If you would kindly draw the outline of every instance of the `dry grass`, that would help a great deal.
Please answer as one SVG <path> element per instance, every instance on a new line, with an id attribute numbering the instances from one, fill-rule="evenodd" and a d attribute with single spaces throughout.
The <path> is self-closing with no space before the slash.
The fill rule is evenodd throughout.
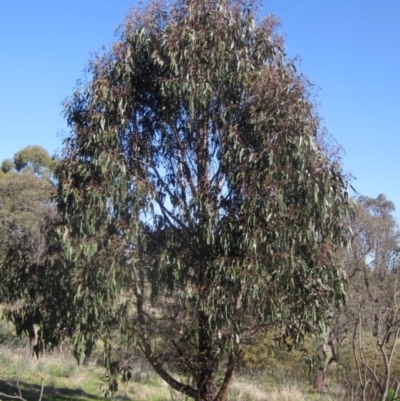
<path id="1" fill-rule="evenodd" d="M 245 378 L 237 378 L 231 385 L 230 393 L 228 399 L 230 401 L 347 401 L 346 394 L 343 388 L 338 385 L 332 385 L 321 393 L 315 391 L 310 386 L 306 384 L 302 387 L 296 384 L 288 385 L 273 386 L 266 381 L 264 382 L 261 381 L 253 382 Z"/>
<path id="2" fill-rule="evenodd" d="M 285 386 L 278 389 L 270 389 L 262 388 L 261 385 L 237 379 L 231 386 L 230 395 L 231 399 L 237 401 L 306 401 L 308 400 L 305 395 L 298 386 Z"/>

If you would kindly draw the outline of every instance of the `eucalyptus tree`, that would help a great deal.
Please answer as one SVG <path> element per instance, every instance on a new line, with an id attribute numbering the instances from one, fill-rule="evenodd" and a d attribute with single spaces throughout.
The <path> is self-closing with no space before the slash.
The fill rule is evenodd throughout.
<path id="1" fill-rule="evenodd" d="M 43 230 L 46 224 L 46 219 L 54 213 L 55 209 L 51 199 L 55 189 L 54 184 L 51 180 L 51 172 L 55 162 L 44 148 L 37 146 L 29 146 L 15 153 L 13 160 L 7 159 L 2 162 L 0 176 L 0 302 L 4 305 L 3 315 L 16 324 L 17 332 L 27 331 L 32 339 L 36 338 L 33 324 L 39 323 L 37 305 L 41 302 L 35 289 L 38 285 L 38 275 L 35 266 L 41 263 L 47 251 L 47 247 Z"/>
<path id="2" fill-rule="evenodd" d="M 233 0 L 179 0 L 169 4 L 153 1 L 141 10 L 132 9 L 111 49 L 90 62 L 88 72 L 89 78 L 65 104 L 66 117 L 71 128 L 57 172 L 58 189 L 56 201 L 62 222 L 57 230 L 57 238 L 62 239 L 65 252 L 61 262 L 66 264 L 75 293 L 74 317 L 80 321 L 75 334 L 75 345 L 83 352 L 87 341 L 118 326 L 127 343 L 136 344 L 159 375 L 173 388 L 196 400 L 224 400 L 244 344 L 262 329 L 279 328 L 284 340 L 293 344 L 301 340 L 303 334 L 322 330 L 331 313 L 331 307 L 344 301 L 343 279 L 335 251 L 345 243 L 346 223 L 350 210 L 344 175 L 338 161 L 329 157 L 319 138 L 320 122 L 309 95 L 310 84 L 285 58 L 282 38 L 275 33 L 276 21 L 271 17 L 259 21 L 255 5 Z"/>
<path id="3" fill-rule="evenodd" d="M 54 187 L 50 180 L 51 170 L 54 162 L 46 150 L 38 146 L 29 146 L 16 153 L 13 160 L 9 159 L 5 159 L 1 164 L 0 179 L 0 232 L 2 239 L 0 247 L 4 249 L 11 241 L 17 241 L 25 234 L 33 240 L 36 236 L 35 234 L 38 230 L 38 221 L 43 220 L 43 217 L 47 212 L 50 206 L 50 202 L 51 192 Z"/>

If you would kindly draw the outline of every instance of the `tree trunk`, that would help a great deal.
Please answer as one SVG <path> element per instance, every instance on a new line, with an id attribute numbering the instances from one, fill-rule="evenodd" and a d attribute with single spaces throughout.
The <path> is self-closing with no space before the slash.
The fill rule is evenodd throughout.
<path id="1" fill-rule="evenodd" d="M 199 374 L 197 380 L 197 387 L 198 397 L 196 401 L 213 401 L 214 397 L 213 374 L 212 345 L 212 337 L 209 329 L 207 317 L 203 311 L 199 311 L 199 354 L 198 358 L 199 370 Z"/>
<path id="2" fill-rule="evenodd" d="M 326 380 L 325 370 L 322 368 L 320 368 L 314 379 L 314 387 L 318 392 L 322 392 L 323 389 L 325 385 L 325 378 Z"/>
<path id="3" fill-rule="evenodd" d="M 235 368 L 239 358 L 238 356 L 235 357 L 232 352 L 229 357 L 227 368 L 225 375 L 224 380 L 218 393 L 214 400 L 215 401 L 225 401 L 227 397 L 230 384 L 232 380 Z"/>
<path id="4" fill-rule="evenodd" d="M 32 323 L 29 327 L 29 334 L 30 346 L 30 350 L 32 354 L 33 357 L 35 354 L 38 359 L 39 353 L 38 340 L 38 336 L 39 326 L 35 325 L 37 324 Z"/>

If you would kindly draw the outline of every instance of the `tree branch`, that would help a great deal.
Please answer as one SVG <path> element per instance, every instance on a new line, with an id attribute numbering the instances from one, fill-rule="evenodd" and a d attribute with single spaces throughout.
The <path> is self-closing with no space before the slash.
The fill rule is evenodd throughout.
<path id="1" fill-rule="evenodd" d="M 158 358 L 154 354 L 151 347 L 148 337 L 146 325 L 145 316 L 143 309 L 143 297 L 142 292 L 136 284 L 135 288 L 135 292 L 139 326 L 140 326 L 139 333 L 141 341 L 140 347 L 145 356 L 156 372 L 161 378 L 173 388 L 178 391 L 192 398 L 196 398 L 197 392 L 195 389 L 188 385 L 185 385 L 173 378 L 161 365 L 158 361 Z"/>

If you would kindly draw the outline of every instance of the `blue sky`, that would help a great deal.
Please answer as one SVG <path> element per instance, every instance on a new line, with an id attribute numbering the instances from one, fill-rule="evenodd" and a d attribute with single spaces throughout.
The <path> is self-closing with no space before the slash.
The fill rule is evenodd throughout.
<path id="1" fill-rule="evenodd" d="M 346 170 L 356 177 L 352 184 L 360 194 L 373 197 L 383 193 L 400 208 L 400 188 L 398 184 L 400 169 L 400 25 L 400 0 L 271 0 L 262 2 L 261 15 L 272 13 L 281 20 L 279 31 L 286 37 L 286 49 L 289 57 L 300 56 L 299 67 L 314 83 L 320 105 L 319 112 L 332 136 L 341 144 L 345 152 L 343 163 Z M 122 22 L 133 2 L 125 0 L 86 0 L 82 1 L 70 0 L 57 1 L 51 0 L 0 0 L 0 161 L 13 156 L 16 151 L 28 145 L 39 144 L 52 153 L 61 148 L 60 133 L 68 131 L 62 113 L 61 100 L 72 94 L 77 80 L 83 77 L 83 71 L 92 53 L 112 43 L 114 30 Z"/>

